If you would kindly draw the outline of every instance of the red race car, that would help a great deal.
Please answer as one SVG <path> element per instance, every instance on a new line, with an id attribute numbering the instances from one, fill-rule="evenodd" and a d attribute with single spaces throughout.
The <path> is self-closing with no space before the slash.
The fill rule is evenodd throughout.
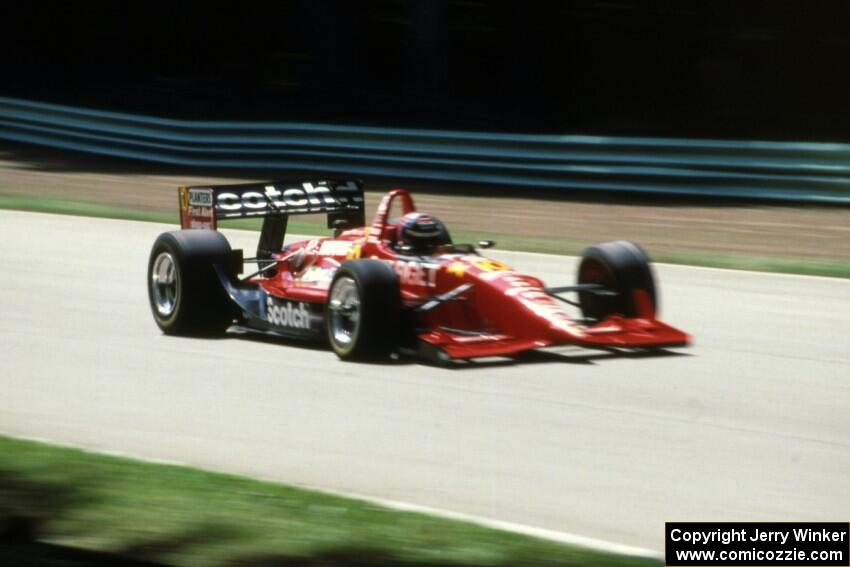
<path id="1" fill-rule="evenodd" d="M 453 243 L 445 226 L 434 216 L 417 212 L 410 194 L 401 188 L 385 194 L 370 225 L 365 227 L 363 188 L 360 182 L 331 180 L 206 187 L 180 187 L 179 195 L 182 230 L 163 233 L 155 241 L 149 259 L 147 285 L 154 320 L 165 334 L 217 334 L 234 325 L 246 330 L 293 338 L 326 340 L 337 355 L 344 360 L 378 359 L 396 353 L 422 355 L 436 361 L 510 355 L 553 345 L 572 345 L 606 349 L 686 346 L 689 336 L 657 319 L 657 292 L 652 272 L 643 250 L 632 242 L 616 241 L 589 247 L 582 255 L 576 284 L 549 288 L 538 278 L 517 272 L 503 263 L 481 256 L 473 245 Z M 262 216 L 263 225 L 255 258 L 244 258 L 241 250 L 232 250 L 226 238 L 216 230 L 218 220 Z M 289 215 L 325 213 L 334 235 L 283 245 Z M 565 303 L 577 307 L 583 316 L 573 317 L 564 309 Z M 250 274 L 239 277 L 246 263 L 258 266 Z M 577 301 L 564 298 L 564 294 L 577 293 Z M 483 241 L 477 248 L 488 248 L 493 242 Z M 395 205 L 399 218 L 390 215 Z"/>

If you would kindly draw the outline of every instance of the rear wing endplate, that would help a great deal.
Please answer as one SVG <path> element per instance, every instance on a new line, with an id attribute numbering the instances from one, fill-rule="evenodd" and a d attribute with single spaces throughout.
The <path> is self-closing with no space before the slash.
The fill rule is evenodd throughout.
<path id="1" fill-rule="evenodd" d="M 216 229 L 218 220 L 261 217 L 285 217 L 303 214 L 328 214 L 328 228 L 365 226 L 363 187 L 359 180 L 315 180 L 310 181 L 281 181 L 235 185 L 183 187 L 178 188 L 181 225 L 182 229 Z"/>

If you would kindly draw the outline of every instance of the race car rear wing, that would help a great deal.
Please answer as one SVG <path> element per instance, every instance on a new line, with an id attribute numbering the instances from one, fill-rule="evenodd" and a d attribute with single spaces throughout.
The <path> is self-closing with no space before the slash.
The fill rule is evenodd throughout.
<path id="1" fill-rule="evenodd" d="M 354 180 L 312 180 L 308 181 L 281 181 L 235 185 L 183 187 L 178 188 L 181 229 L 205 229 L 216 230 L 218 220 L 264 217 L 257 257 L 268 257 L 281 248 L 289 215 L 314 214 L 327 214 L 327 228 L 341 229 L 366 225 L 362 182 Z"/>
<path id="2" fill-rule="evenodd" d="M 351 180 L 320 180 L 298 182 L 284 181 L 250 184 L 213 186 L 179 187 L 181 228 L 216 229 L 218 220 L 300 214 L 328 214 L 328 227 L 332 228 L 337 220 L 350 220 L 352 226 L 361 226 L 365 224 L 362 182 Z"/>

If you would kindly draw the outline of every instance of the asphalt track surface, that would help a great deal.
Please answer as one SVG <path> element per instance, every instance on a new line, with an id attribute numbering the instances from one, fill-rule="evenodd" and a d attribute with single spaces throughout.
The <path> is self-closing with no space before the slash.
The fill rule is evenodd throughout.
<path id="1" fill-rule="evenodd" d="M 156 329 L 147 304 L 144 268 L 155 235 L 174 227 L 149 223 L 0 211 L 0 316 L 0 431 L 103 451 L 113 451 L 433 507 L 658 550 L 662 550 L 664 520 L 846 520 L 850 506 L 850 281 L 659 265 L 663 319 L 694 334 L 695 346 L 664 356 L 620 357 L 572 348 L 533 356 L 520 363 L 497 361 L 446 369 L 408 362 L 380 365 L 342 363 L 329 350 L 292 343 L 239 337 L 196 339 L 165 337 Z M 557 285 L 573 282 L 574 259 L 494 251 L 492 255 Z M 256 235 L 229 231 L 233 244 L 253 248 Z"/>

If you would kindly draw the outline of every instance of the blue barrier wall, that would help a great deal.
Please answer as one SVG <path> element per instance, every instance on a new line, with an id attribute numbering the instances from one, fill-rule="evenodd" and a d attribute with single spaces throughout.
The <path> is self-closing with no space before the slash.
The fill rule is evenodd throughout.
<path id="1" fill-rule="evenodd" d="M 850 204 L 850 145 L 842 144 L 617 137 L 529 135 L 343 126 L 295 123 L 181 121 L 83 109 L 0 97 L 0 139 L 161 163 L 209 167 L 312 170 L 323 172 L 578 190 L 601 190 Z"/>

